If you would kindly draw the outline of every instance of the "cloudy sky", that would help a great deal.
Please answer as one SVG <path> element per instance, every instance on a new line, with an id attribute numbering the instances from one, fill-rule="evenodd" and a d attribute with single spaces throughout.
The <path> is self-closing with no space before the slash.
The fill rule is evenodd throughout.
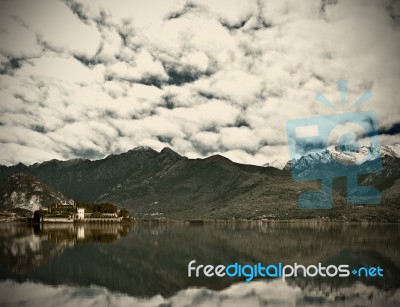
<path id="1" fill-rule="evenodd" d="M 286 120 L 344 112 L 329 109 L 314 98 L 319 91 L 335 105 L 340 106 L 338 79 L 348 79 L 348 101 L 351 105 L 369 88 L 374 97 L 354 111 L 373 110 L 377 114 L 381 144 L 400 144 L 400 1 L 337 0 L 281 1 L 220 0 L 166 1 L 161 0 L 131 1 L 90 0 L 86 1 L 57 1 L 53 0 L 25 1 L 0 1 L 0 164 L 33 163 L 51 159 L 68 159 L 76 157 L 95 159 L 114 153 L 124 152 L 137 146 L 149 146 L 157 150 L 167 146 L 188 157 L 202 157 L 219 153 L 235 161 L 260 165 L 278 158 L 288 158 Z"/>

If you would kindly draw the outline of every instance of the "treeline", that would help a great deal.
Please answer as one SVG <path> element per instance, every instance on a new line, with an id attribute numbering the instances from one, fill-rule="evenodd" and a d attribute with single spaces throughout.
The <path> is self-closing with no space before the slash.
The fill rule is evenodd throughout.
<path id="1" fill-rule="evenodd" d="M 100 213 L 116 213 L 118 212 L 118 208 L 116 205 L 109 203 L 93 203 L 77 202 L 76 205 L 77 208 L 84 208 L 85 210 L 85 212 Z"/>
<path id="2" fill-rule="evenodd" d="M 76 205 L 77 208 L 84 208 L 86 212 L 90 212 L 96 215 L 96 214 L 111 213 L 117 213 L 121 217 L 129 217 L 129 211 L 123 208 L 118 212 L 118 208 L 116 205 L 109 203 L 91 203 L 77 202 Z"/>

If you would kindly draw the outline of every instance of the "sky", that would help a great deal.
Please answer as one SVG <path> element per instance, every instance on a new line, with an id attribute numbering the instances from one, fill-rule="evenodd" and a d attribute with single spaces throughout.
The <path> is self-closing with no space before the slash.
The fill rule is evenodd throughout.
<path id="1" fill-rule="evenodd" d="M 371 91 L 372 99 L 350 111 L 372 110 L 376 113 L 380 135 L 380 144 L 400 144 L 400 1 L 370 0 L 275 1 L 225 0 L 172 1 L 154 0 L 141 1 L 119 0 L 58 1 L 54 0 L 22 1 L 0 1 L 0 164 L 9 165 L 21 162 L 27 164 L 54 159 L 64 160 L 74 158 L 100 159 L 110 154 L 122 153 L 138 146 L 148 146 L 158 150 L 168 146 L 180 154 L 193 158 L 220 154 L 236 162 L 260 165 L 276 160 L 289 158 L 286 124 L 288 120 L 342 113 L 338 80 L 348 80 L 347 106 L 352 105 L 367 90 Z M 315 99 L 317 93 L 321 93 L 338 108 L 334 111 Z"/>

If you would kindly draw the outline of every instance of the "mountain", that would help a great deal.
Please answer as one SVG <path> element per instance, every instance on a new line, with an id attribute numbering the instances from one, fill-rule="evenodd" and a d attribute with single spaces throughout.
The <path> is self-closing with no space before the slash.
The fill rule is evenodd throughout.
<path id="1" fill-rule="evenodd" d="M 320 182 L 294 182 L 290 170 L 290 163 L 282 170 L 271 167 L 265 167 L 235 163 L 224 157 L 216 155 L 203 159 L 189 159 L 168 148 L 158 152 L 148 147 L 138 147 L 127 152 L 93 161 L 81 159 L 65 161 L 54 160 L 29 166 L 21 164 L 13 166 L 0 166 L 0 178 L 4 178 L 18 172 L 23 172 L 34 176 L 53 189 L 61 192 L 66 197 L 76 201 L 101 202 L 111 202 L 128 209 L 135 217 L 201 219 L 260 218 L 278 219 L 311 218 L 344 218 L 352 219 L 375 218 L 386 220 L 396 220 L 400 219 L 398 207 L 400 197 L 397 192 L 400 183 L 399 176 L 399 158 L 386 155 L 382 158 L 385 169 L 382 173 L 363 178 L 367 182 L 378 185 L 383 192 L 383 206 L 370 206 L 361 212 L 349 210 L 343 189 L 337 189 L 334 193 L 334 210 L 305 210 L 297 208 L 297 200 L 300 192 L 320 189 Z M 309 163 L 309 171 L 315 171 L 311 165 L 318 163 L 329 163 L 331 156 L 328 152 L 301 157 L 301 163 Z"/>
<path id="2" fill-rule="evenodd" d="M 284 170 L 296 169 L 299 176 L 304 178 L 317 177 L 317 174 L 321 172 L 321 165 L 325 165 L 324 172 L 326 175 L 330 175 L 330 170 L 335 174 L 337 171 L 337 162 L 345 167 L 350 167 L 354 165 L 356 169 L 361 166 L 368 171 L 370 170 L 367 175 L 361 175 L 359 179 L 359 183 L 376 187 L 382 190 L 389 188 L 400 178 L 400 159 L 398 154 L 389 146 L 373 147 L 362 146 L 355 152 L 350 151 L 346 152 L 333 147 L 317 152 L 310 153 L 298 159 L 292 159 L 285 165 Z M 380 163 L 382 163 L 382 170 L 378 172 L 373 171 L 380 168 Z"/>
<path id="3" fill-rule="evenodd" d="M 33 176 L 23 173 L 16 173 L 1 180 L 0 187 L 0 208 L 9 210 L 16 209 L 23 209 L 31 211 L 37 210 L 55 203 L 65 204 L 70 201 L 59 192 L 54 190 L 43 183 Z"/>
<path id="4" fill-rule="evenodd" d="M 293 163 L 298 163 L 301 161 L 316 162 L 320 162 L 327 163 L 333 160 L 339 161 L 343 164 L 361 163 L 365 160 L 366 156 L 368 160 L 374 160 L 380 157 L 382 158 L 387 157 L 396 158 L 400 158 L 400 154 L 398 150 L 400 144 L 396 145 L 375 147 L 377 146 L 362 146 L 356 150 L 350 150 L 346 153 L 345 151 L 341 150 L 334 146 L 330 146 L 329 148 L 314 152 L 308 154 L 303 156 L 298 159 L 294 159 L 287 161 L 284 168 L 289 169 Z M 283 162 L 275 160 L 274 163 L 279 164 Z"/>

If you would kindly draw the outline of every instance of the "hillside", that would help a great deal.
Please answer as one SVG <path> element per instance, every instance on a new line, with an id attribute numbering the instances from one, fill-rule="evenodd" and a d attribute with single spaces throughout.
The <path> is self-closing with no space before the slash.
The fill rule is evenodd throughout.
<path id="1" fill-rule="evenodd" d="M 38 178 L 53 189 L 60 191 L 63 195 L 76 201 L 101 202 L 111 202 L 126 208 L 135 216 L 147 218 L 164 217 L 192 219 L 268 218 L 277 219 L 327 217 L 332 218 L 387 220 L 397 221 L 400 217 L 398 208 L 399 196 L 399 158 L 391 156 L 383 156 L 384 171 L 377 175 L 366 176 L 363 180 L 383 190 L 382 206 L 365 206 L 361 211 L 360 206 L 348 206 L 340 193 L 345 193 L 343 180 L 337 181 L 333 210 L 302 210 L 297 208 L 297 198 L 301 191 L 319 189 L 319 182 L 293 182 L 290 171 L 290 165 L 284 170 L 273 168 L 239 164 L 217 155 L 202 159 L 188 159 L 165 147 L 160 153 L 148 147 L 139 147 L 122 154 L 109 156 L 104 159 L 92 161 L 88 160 L 52 161 L 27 166 L 20 164 L 10 167 L 0 166 L 0 179 L 13 173 L 22 171 Z M 304 159 L 315 159 L 319 156 L 304 157 Z"/>
<path id="2" fill-rule="evenodd" d="M 23 173 L 16 173 L 5 178 L 1 180 L 0 187 L 0 209 L 6 209 L 10 210 L 15 209 L 23 209 L 33 211 L 37 210 L 43 207 L 46 207 L 52 204 L 59 203 L 66 203 L 70 201 L 61 194 L 61 193 L 44 184 L 36 178 L 30 175 Z"/>

